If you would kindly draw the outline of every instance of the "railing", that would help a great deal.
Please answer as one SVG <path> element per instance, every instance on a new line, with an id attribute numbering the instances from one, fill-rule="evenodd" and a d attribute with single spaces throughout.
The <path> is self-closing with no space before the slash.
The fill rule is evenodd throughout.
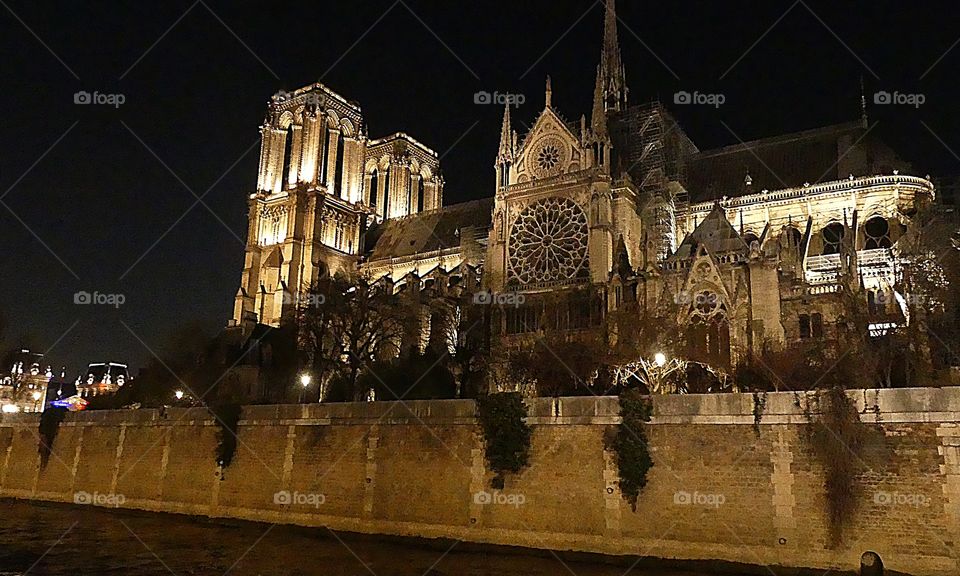
<path id="1" fill-rule="evenodd" d="M 857 251 L 857 263 L 860 274 L 867 278 L 890 277 L 894 274 L 895 258 L 890 249 L 881 248 Z M 824 255 L 808 256 L 805 263 L 807 281 L 812 284 L 820 285 L 831 284 L 837 281 L 841 265 L 841 259 L 839 254 L 828 254 Z"/>
<path id="2" fill-rule="evenodd" d="M 879 175 L 876 176 L 839 180 L 806 186 L 769 191 L 735 197 L 725 198 L 720 201 L 720 205 L 724 208 L 744 207 L 754 204 L 796 199 L 830 193 L 843 192 L 880 186 L 894 186 L 915 191 L 924 190 L 932 192 L 934 188 L 932 183 L 924 178 L 902 175 Z M 697 203 L 689 208 L 690 213 L 708 213 L 714 208 L 714 201 Z"/>

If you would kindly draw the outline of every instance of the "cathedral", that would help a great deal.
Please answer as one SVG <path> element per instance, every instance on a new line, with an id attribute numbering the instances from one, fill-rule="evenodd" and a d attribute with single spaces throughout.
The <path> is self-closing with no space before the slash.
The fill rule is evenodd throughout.
<path id="1" fill-rule="evenodd" d="M 699 149 L 661 102 L 631 103 L 618 42 L 614 1 L 607 0 L 600 57 L 594 78 L 592 110 L 569 122 L 553 104 L 550 80 L 546 82 L 543 107 L 525 136 L 515 132 L 509 105 L 504 112 L 499 148 L 492 150 L 491 198 L 443 206 L 444 183 L 437 153 L 405 132 L 371 139 L 360 106 L 319 83 L 272 96 L 264 121 L 257 188 L 248 198 L 249 222 L 245 259 L 231 326 L 276 326 L 293 313 L 309 286 L 329 273 L 361 274 L 399 290 L 439 297 L 455 294 L 514 295 L 516 304 L 497 317 L 490 330 L 507 337 L 545 330 L 575 330 L 597 325 L 604 314 L 630 303 L 647 312 L 668 303 L 693 348 L 716 364 L 730 366 L 750 352 L 810 339 L 836 339 L 842 292 L 858 294 L 872 315 L 871 329 L 880 332 L 906 319 L 897 284 L 898 240 L 910 231 L 917 207 L 935 196 L 930 177 L 919 177 L 869 130 L 865 119 L 706 150 Z M 546 295 L 583 292 L 594 295 L 587 304 L 546 319 L 538 303 Z"/>

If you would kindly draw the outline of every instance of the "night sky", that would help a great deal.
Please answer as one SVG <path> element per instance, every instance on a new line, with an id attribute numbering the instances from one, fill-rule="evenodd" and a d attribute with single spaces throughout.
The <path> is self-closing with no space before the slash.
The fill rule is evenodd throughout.
<path id="1" fill-rule="evenodd" d="M 214 335 L 230 317 L 242 267 L 247 195 L 255 189 L 258 160 L 258 131 L 269 95 L 319 80 L 362 106 L 371 138 L 403 130 L 441 154 L 447 204 L 491 195 L 502 108 L 473 103 L 476 91 L 523 93 L 527 101 L 513 116 L 521 135 L 543 107 L 544 76 L 553 76 L 553 105 L 570 121 L 589 111 L 602 34 L 602 6 L 588 1 L 360 2 L 32 2 L 1 0 L 0 5 L 0 134 L 0 314 L 6 321 L 5 344 L 29 343 L 72 374 L 93 361 L 126 361 L 135 371 L 178 332 L 198 329 Z M 701 149 L 859 118 L 860 77 L 866 84 L 870 119 L 919 175 L 959 175 L 960 129 L 956 108 L 960 54 L 956 2 L 647 2 L 619 0 L 620 42 L 633 104 L 661 97 Z M 722 93 L 727 101 L 719 108 L 673 105 L 674 92 Z M 123 294 L 123 306 L 74 305 L 74 294 L 79 291 Z M 872 104 L 876 90 L 924 95 L 923 106 Z M 122 106 L 74 104 L 76 91 L 124 95 Z"/>

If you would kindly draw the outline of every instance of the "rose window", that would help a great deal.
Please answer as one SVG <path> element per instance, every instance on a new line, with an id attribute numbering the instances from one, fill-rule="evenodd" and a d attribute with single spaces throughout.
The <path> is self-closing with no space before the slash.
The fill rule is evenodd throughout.
<path id="1" fill-rule="evenodd" d="M 547 136 L 538 141 L 533 148 L 531 155 L 533 167 L 531 168 L 537 177 L 547 177 L 558 173 L 567 161 L 567 148 L 563 141 L 555 136 Z"/>
<path id="2" fill-rule="evenodd" d="M 587 259 L 588 230 L 586 215 L 576 202 L 563 198 L 548 198 L 536 202 L 524 209 L 515 220 L 510 231 L 509 262 L 510 280 L 524 284 L 562 282 L 575 279 L 588 274 Z"/>
<path id="3" fill-rule="evenodd" d="M 556 146 L 551 144 L 543 147 L 539 152 L 537 159 L 538 166 L 543 170 L 548 171 L 556 167 L 559 162 L 560 154 Z"/>

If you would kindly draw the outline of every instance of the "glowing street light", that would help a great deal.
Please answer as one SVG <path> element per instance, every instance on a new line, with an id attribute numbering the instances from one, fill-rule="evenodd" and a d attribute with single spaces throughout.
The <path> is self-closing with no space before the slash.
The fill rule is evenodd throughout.
<path id="1" fill-rule="evenodd" d="M 34 400 L 35 401 L 39 401 L 41 397 L 41 393 L 37 391 L 36 391 L 32 393 L 32 397 Z"/>
<path id="2" fill-rule="evenodd" d="M 184 392 L 181 390 L 176 390 L 175 392 L 175 396 L 177 400 L 181 400 L 184 396 Z"/>
<path id="3" fill-rule="evenodd" d="M 657 352 L 654 357 L 654 362 L 657 366 L 662 368 L 667 362 L 667 357 L 661 352 Z"/>
<path id="4" fill-rule="evenodd" d="M 300 393 L 300 397 L 298 402 L 303 403 L 303 397 L 304 393 L 309 386 L 312 380 L 310 374 L 305 373 L 300 376 L 300 382 L 302 386 Z"/>

